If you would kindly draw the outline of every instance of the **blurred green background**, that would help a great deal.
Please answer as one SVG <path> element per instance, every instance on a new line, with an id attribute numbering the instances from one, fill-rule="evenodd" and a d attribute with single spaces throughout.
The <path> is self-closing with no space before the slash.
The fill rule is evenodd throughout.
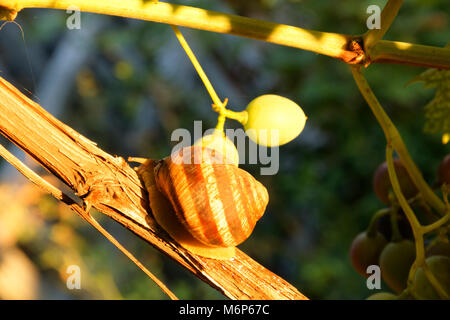
<path id="1" fill-rule="evenodd" d="M 241 110 L 254 98 L 265 93 L 279 94 L 296 101 L 309 117 L 304 131 L 296 140 L 280 148 L 280 170 L 276 176 L 259 176 L 259 165 L 242 165 L 268 188 L 270 196 L 268 209 L 251 236 L 240 248 L 267 268 L 284 278 L 311 299 L 363 299 L 375 292 L 367 289 L 365 280 L 351 268 L 348 252 L 353 238 L 366 228 L 373 213 L 384 206 L 372 192 L 372 173 L 384 157 L 385 140 L 381 130 L 359 93 L 346 65 L 325 56 L 253 40 L 183 28 L 183 32 L 221 98 L 228 97 L 230 109 Z M 132 156 L 158 158 L 168 155 L 175 142 L 170 141 L 171 132 L 178 127 L 192 130 L 194 120 L 203 120 L 203 130 L 215 126 L 216 114 L 212 111 L 210 98 L 168 25 L 82 13 L 80 30 L 68 30 L 66 26 L 67 12 L 42 9 L 27 9 L 19 13 L 17 21 L 23 29 L 25 42 L 17 25 L 7 23 L 0 32 L 0 74 L 54 115 L 111 153 L 125 157 Z M 3 161 L 0 167 L 0 298 L 63 299 L 163 299 L 168 298 L 139 269 L 92 228 L 73 213 L 32 186 Z M 433 97 L 434 89 L 423 89 L 421 84 L 405 84 L 424 70 L 418 67 L 376 64 L 369 67 L 366 74 L 377 96 L 399 129 L 414 159 L 430 183 L 434 183 L 438 164 L 449 151 L 449 145 L 442 145 L 440 136 L 423 134 L 424 106 Z M 194 0 L 173 2 L 318 30 L 359 35 L 366 31 L 367 7 L 372 4 L 383 6 L 387 1 L 365 0 L 332 1 L 318 0 L 289 0 L 219 1 Z M 450 38 L 450 4 L 448 0 L 411 0 L 405 2 L 386 39 L 444 47 Z M 162 280 L 180 299 L 220 299 L 225 298 L 119 225 L 96 213 L 101 223 Z M 82 290 L 67 290 L 65 283 L 67 265 L 80 265 L 82 278 Z M 240 126 L 229 119 L 225 127 L 234 128 Z M 19 154 L 4 138 L 0 141 Z M 382 290 L 390 291 L 383 283 Z"/>

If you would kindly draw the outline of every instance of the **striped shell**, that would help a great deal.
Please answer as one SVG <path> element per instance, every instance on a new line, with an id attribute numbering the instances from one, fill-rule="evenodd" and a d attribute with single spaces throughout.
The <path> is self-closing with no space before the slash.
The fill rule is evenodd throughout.
<path id="1" fill-rule="evenodd" d="M 155 169 L 156 184 L 162 193 L 170 200 L 178 218 L 189 232 L 199 241 L 210 246 L 225 247 L 236 246 L 248 238 L 257 222 L 263 214 L 268 202 L 268 194 L 265 187 L 247 172 L 231 164 L 226 164 L 215 161 L 216 155 L 212 149 L 192 146 L 183 149 L 162 160 Z"/>

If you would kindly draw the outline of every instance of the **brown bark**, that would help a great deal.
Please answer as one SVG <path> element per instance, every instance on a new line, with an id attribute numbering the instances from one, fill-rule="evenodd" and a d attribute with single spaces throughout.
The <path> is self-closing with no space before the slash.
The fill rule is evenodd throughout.
<path id="1" fill-rule="evenodd" d="M 170 238 L 155 222 L 148 208 L 146 192 L 136 172 L 123 158 L 111 155 L 98 148 L 96 144 L 53 117 L 36 103 L 26 97 L 13 86 L 0 77 L 0 132 L 32 157 L 41 165 L 61 180 L 89 205 L 118 222 L 165 254 L 208 284 L 232 299 L 307 299 L 297 289 L 278 276 L 263 267 L 241 251 L 237 249 L 237 255 L 231 260 L 222 261 L 200 257 L 185 250 Z"/>

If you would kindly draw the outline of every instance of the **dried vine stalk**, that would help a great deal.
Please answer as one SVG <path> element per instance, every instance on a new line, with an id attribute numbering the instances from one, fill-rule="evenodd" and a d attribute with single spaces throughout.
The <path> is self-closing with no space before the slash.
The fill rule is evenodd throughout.
<path id="1" fill-rule="evenodd" d="M 0 77 L 0 133 L 21 148 L 41 165 L 71 188 L 86 204 L 115 220 L 165 254 L 199 278 L 231 299 L 307 299 L 304 295 L 286 281 L 268 270 L 239 250 L 232 260 L 222 261 L 200 257 L 185 250 L 175 242 L 157 225 L 149 211 L 146 192 L 136 172 L 123 158 L 111 155 L 98 148 L 96 144 L 52 116 L 36 103 L 29 99 L 4 79 Z"/>

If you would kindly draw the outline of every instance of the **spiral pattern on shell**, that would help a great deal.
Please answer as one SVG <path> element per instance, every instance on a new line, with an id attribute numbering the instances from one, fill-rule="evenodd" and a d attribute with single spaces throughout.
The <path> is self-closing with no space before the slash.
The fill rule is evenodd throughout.
<path id="1" fill-rule="evenodd" d="M 199 241 L 210 246 L 227 247 L 235 246 L 247 239 L 253 230 L 256 223 L 263 215 L 269 199 L 267 189 L 250 174 L 234 165 L 222 163 L 215 161 L 217 155 L 212 149 L 192 146 L 181 149 L 159 162 L 155 169 L 155 176 L 157 185 L 160 190 L 170 201 L 175 210 L 177 216 L 188 231 Z"/>

